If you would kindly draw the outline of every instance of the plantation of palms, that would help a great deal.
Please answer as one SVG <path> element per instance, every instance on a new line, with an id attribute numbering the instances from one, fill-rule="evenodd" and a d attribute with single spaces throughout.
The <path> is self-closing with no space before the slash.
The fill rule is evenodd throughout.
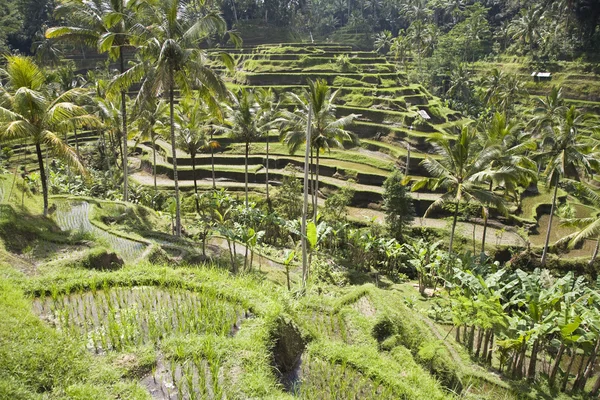
<path id="1" fill-rule="evenodd" d="M 16 12 L 8 2 L 0 33 L 0 142 L 0 332 L 0 398 L 282 398 L 448 399 L 595 398 L 600 391 L 600 297 L 598 285 L 600 120 L 594 99 L 594 5 L 588 2 L 472 3 L 456 0 L 391 2 L 317 1 L 295 6 L 282 2 L 175 0 L 66 0 L 43 5 L 40 15 L 24 0 Z M 18 42 L 35 25 L 35 58 Z"/>

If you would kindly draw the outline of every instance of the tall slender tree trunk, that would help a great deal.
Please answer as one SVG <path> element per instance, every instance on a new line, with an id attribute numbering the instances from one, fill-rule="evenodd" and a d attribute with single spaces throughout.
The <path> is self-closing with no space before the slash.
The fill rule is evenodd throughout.
<path id="1" fill-rule="evenodd" d="M 457 200 L 455 207 L 451 232 L 449 246 L 449 251 L 451 255 L 453 252 L 453 244 L 458 215 L 459 209 L 459 203 Z M 449 267 L 447 268 L 450 268 L 450 264 Z"/>
<path id="2" fill-rule="evenodd" d="M 249 147 L 249 143 L 250 142 L 246 141 L 245 148 L 245 207 L 248 208 L 248 163 Z"/>
<path id="3" fill-rule="evenodd" d="M 157 189 L 157 179 L 156 160 L 156 138 L 154 134 L 151 134 L 152 138 L 153 154 L 153 177 L 154 189 L 156 195 Z"/>
<path id="4" fill-rule="evenodd" d="M 547 230 L 543 252 L 541 262 L 542 267 L 545 266 L 547 258 L 549 244 L 553 217 L 555 211 L 557 195 L 558 187 L 558 180 L 555 185 L 552 204 L 551 209 L 550 217 Z"/>
<path id="5" fill-rule="evenodd" d="M 304 166 L 303 210 L 302 214 L 301 229 L 302 257 L 303 266 L 302 267 L 302 284 L 305 288 L 308 277 L 308 267 L 309 263 L 308 256 L 308 246 L 306 234 L 307 230 L 308 197 L 309 177 L 309 152 L 312 156 L 311 149 L 312 151 L 311 140 L 312 116 L 312 103 L 309 106 L 309 113 L 307 126 L 306 143 Z"/>
<path id="6" fill-rule="evenodd" d="M 489 212 L 489 208 L 487 205 L 483 207 L 483 213 L 484 221 L 483 232 L 481 250 L 482 255 L 486 254 L 485 253 L 485 247 L 487 231 L 488 223 Z M 487 189 L 491 192 L 493 188 L 493 182 L 490 181 L 489 188 Z"/>
<path id="7" fill-rule="evenodd" d="M 317 148 L 316 155 L 316 164 L 315 185 L 315 200 L 314 217 L 314 221 L 315 225 L 317 224 L 318 212 L 318 195 L 319 173 L 320 151 L 320 150 L 321 149 Z"/>
<path id="8" fill-rule="evenodd" d="M 316 206 L 315 201 L 314 180 L 313 159 L 313 149 L 311 145 L 310 152 L 310 163 L 309 167 L 310 169 L 310 190 L 313 209 L 313 213 Z"/>
<path id="9" fill-rule="evenodd" d="M 123 200 L 127 202 L 129 193 L 128 186 L 128 167 L 127 154 L 128 156 L 127 143 L 128 138 L 127 129 L 127 122 L 126 99 L 126 94 L 123 89 L 121 92 L 121 103 L 122 125 L 122 139 L 123 175 Z M 125 72 L 124 54 L 121 48 L 120 55 L 120 69 L 121 73 Z"/>
<path id="10" fill-rule="evenodd" d="M 181 207 L 179 190 L 177 166 L 176 141 L 175 136 L 174 113 L 174 98 L 173 75 L 172 69 L 170 72 L 169 94 L 170 114 L 170 128 L 171 144 L 172 154 L 173 174 L 175 190 L 176 206 L 176 220 L 175 235 L 180 238 L 182 230 L 181 223 Z"/>
<path id="11" fill-rule="evenodd" d="M 51 171 L 49 163 L 49 149 L 47 144 L 45 147 L 45 162 L 46 170 L 47 174 L 46 181 L 47 186 L 49 186 L 49 181 L 51 173 Z"/>
<path id="12" fill-rule="evenodd" d="M 560 346 L 553 365 L 551 368 L 551 372 L 550 372 L 548 380 L 549 384 L 550 387 L 554 387 L 556 377 L 559 369 L 563 354 L 566 348 L 566 346 L 561 342 Z"/>
<path id="13" fill-rule="evenodd" d="M 43 204 L 44 202 L 43 215 L 47 217 L 48 211 L 48 191 L 46 173 L 44 165 L 44 161 L 41 146 L 38 142 L 35 144 L 39 167 L 40 171 L 40 178 L 42 182 Z"/>
<path id="14" fill-rule="evenodd" d="M 266 179 L 266 198 L 269 211 L 271 210 L 271 204 L 269 194 L 269 134 L 267 131 L 266 138 L 266 176 L 265 181 Z"/>
<path id="15" fill-rule="evenodd" d="M 214 160 L 213 135 L 213 132 L 211 129 L 211 143 L 210 147 L 211 151 L 211 160 L 212 180 L 212 184 L 213 190 L 216 190 L 215 167 Z"/>
<path id="16" fill-rule="evenodd" d="M 198 195 L 197 179 L 196 174 L 196 166 L 195 153 L 191 153 L 191 158 L 193 175 L 194 187 L 195 200 L 196 212 L 199 213 L 200 211 Z"/>

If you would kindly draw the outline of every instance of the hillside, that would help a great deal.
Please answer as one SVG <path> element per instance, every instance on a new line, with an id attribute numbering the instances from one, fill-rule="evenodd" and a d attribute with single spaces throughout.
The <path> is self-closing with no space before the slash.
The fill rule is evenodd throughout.
<path id="1" fill-rule="evenodd" d="M 255 271 L 232 277 L 217 261 L 195 264 L 189 251 L 200 244 L 168 241 L 160 232 L 148 230 L 143 236 L 129 234 L 132 218 L 107 230 L 92 215 L 108 215 L 118 208 L 146 223 L 159 218 L 150 210 L 112 202 L 97 203 L 85 198 L 53 198 L 60 206 L 53 218 L 38 217 L 40 197 L 28 196 L 23 208 L 14 201 L 22 195 L 16 190 L 11 198 L 4 194 L 0 222 L 2 243 L 0 272 L 3 350 L 0 354 L 1 374 L 0 396 L 4 398 L 105 398 L 124 397 L 129 399 L 212 398 L 370 398 L 441 399 L 452 398 L 503 399 L 521 398 L 521 390 L 474 363 L 438 322 L 430 319 L 435 300 L 421 297 L 410 282 L 394 283 L 386 279 L 341 288 L 326 284 L 311 285 L 306 293 L 290 292 L 278 284 L 284 265 L 257 257 Z M 96 255 L 111 248 L 127 262 L 103 264 Z M 2 194 L 10 190 L 10 175 L 1 176 Z M 223 250 L 216 243 L 209 248 L 213 257 Z M 292 282 L 298 282 L 298 269 L 292 268 Z M 82 212 L 81 205 L 88 204 L 92 212 Z M 37 373 L 41 362 L 45 373 Z M 28 238 L 24 248 L 22 238 Z"/>

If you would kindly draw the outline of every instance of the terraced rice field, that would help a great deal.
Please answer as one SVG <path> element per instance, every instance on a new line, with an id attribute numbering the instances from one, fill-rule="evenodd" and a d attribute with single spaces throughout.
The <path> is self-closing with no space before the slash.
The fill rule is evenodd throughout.
<path id="1" fill-rule="evenodd" d="M 89 219 L 92 205 L 85 201 L 78 201 L 74 202 L 64 201 L 57 202 L 57 209 L 55 215 L 55 219 L 59 227 L 65 231 L 72 231 L 91 234 L 104 241 L 126 261 L 133 261 L 139 258 L 147 247 L 146 244 L 117 236 L 101 229 L 92 224 Z"/>
<path id="2" fill-rule="evenodd" d="M 192 292 L 176 289 L 166 289 L 154 287 L 134 287 L 130 288 L 106 288 L 68 295 L 59 295 L 53 292 L 50 297 L 36 298 L 33 303 L 34 312 L 47 322 L 71 336 L 85 342 L 89 351 L 98 354 L 123 351 L 148 344 L 158 348 L 162 342 L 176 335 L 201 335 L 207 338 L 201 352 L 190 359 L 176 356 L 167 359 L 159 355 L 156 363 L 151 372 L 141 380 L 154 398 L 183 399 L 219 399 L 227 396 L 227 386 L 222 363 L 222 357 L 215 349 L 215 342 L 221 338 L 235 335 L 243 322 L 250 314 L 240 306 L 219 299 L 210 294 Z"/>

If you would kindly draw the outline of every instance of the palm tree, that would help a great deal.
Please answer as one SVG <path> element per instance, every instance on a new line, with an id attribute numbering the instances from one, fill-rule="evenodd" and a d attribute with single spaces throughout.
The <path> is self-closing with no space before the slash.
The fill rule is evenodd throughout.
<path id="1" fill-rule="evenodd" d="M 291 154 L 295 153 L 306 140 L 306 134 L 305 130 L 308 124 L 309 110 L 312 110 L 311 157 L 311 166 L 313 162 L 313 150 L 316 150 L 316 163 L 313 196 L 313 205 L 315 224 L 317 219 L 317 206 L 319 175 L 320 150 L 329 150 L 333 147 L 343 148 L 344 142 L 350 141 L 357 145 L 358 140 L 355 134 L 345 129 L 359 116 L 354 113 L 341 118 L 336 118 L 334 102 L 339 91 L 332 92 L 326 81 L 320 79 L 316 81 L 308 80 L 308 88 L 303 91 L 302 95 L 290 94 L 291 99 L 297 107 L 296 113 L 283 112 L 283 118 L 290 129 L 284 134 L 283 141 L 287 144 Z"/>
<path id="2" fill-rule="evenodd" d="M 68 0 L 56 7 L 56 15 L 65 17 L 69 21 L 73 22 L 73 26 L 50 27 L 46 32 L 46 38 L 51 39 L 55 38 L 75 42 L 81 42 L 94 47 L 101 53 L 108 53 L 110 58 L 114 60 L 119 60 L 119 69 L 122 75 L 126 72 L 124 49 L 132 46 L 135 42 L 136 34 L 141 28 L 136 22 L 136 4 L 139 2 L 123 0 L 102 0 L 88 1 Z M 128 176 L 127 145 L 128 136 L 127 129 L 127 102 L 126 87 L 119 87 L 121 98 L 122 145 L 123 171 L 123 200 L 128 202 Z"/>
<path id="3" fill-rule="evenodd" d="M 576 232 L 566 236 L 558 241 L 557 244 L 567 243 L 569 248 L 573 248 L 582 242 L 588 239 L 596 239 L 596 244 L 589 262 L 590 268 L 595 263 L 600 249 L 600 220 L 597 215 L 600 214 L 600 197 L 593 188 L 582 182 L 570 181 L 569 183 L 577 192 L 582 193 L 586 201 L 592 204 L 596 211 L 593 216 L 582 218 L 573 218 L 565 219 L 561 224 L 568 226 L 573 226 L 579 228 Z"/>
<path id="4" fill-rule="evenodd" d="M 6 86 L 0 86 L 0 138 L 7 141 L 20 140 L 32 141 L 35 145 L 42 184 L 44 207 L 44 215 L 48 214 L 48 193 L 47 182 L 42 153 L 42 144 L 51 148 L 57 156 L 63 159 L 82 173 L 85 171 L 76 154 L 69 146 L 60 139 L 58 134 L 72 126 L 84 127 L 89 126 L 99 126 L 99 121 L 89 114 L 87 110 L 73 102 L 83 97 L 86 93 L 81 89 L 73 89 L 55 97 L 46 83 L 46 76 L 43 70 L 39 67 L 29 58 L 18 56 L 8 56 L 6 69 L 0 69 L 0 76 L 7 81 Z"/>
<path id="5" fill-rule="evenodd" d="M 245 148 L 245 206 L 248 207 L 248 165 L 249 147 L 250 143 L 258 139 L 262 131 L 260 124 L 259 113 L 259 107 L 255 100 L 255 93 L 250 90 L 242 89 L 233 96 L 232 105 L 228 111 L 228 115 L 227 119 L 229 127 L 227 129 L 231 137 L 236 140 L 244 142 Z"/>
<path id="6" fill-rule="evenodd" d="M 179 102 L 175 119 L 178 132 L 177 143 L 177 147 L 185 151 L 190 155 L 193 175 L 196 211 L 200 213 L 196 172 L 196 155 L 200 152 L 208 149 L 211 145 L 212 141 L 208 139 L 206 128 L 210 129 L 204 123 L 205 114 L 203 112 L 201 103 L 187 96 Z"/>
<path id="7" fill-rule="evenodd" d="M 271 88 L 259 88 L 256 93 L 256 100 L 260 111 L 259 120 L 259 126 L 261 130 L 260 134 L 264 136 L 266 140 L 266 162 L 265 166 L 266 176 L 266 196 L 267 202 L 270 207 L 269 186 L 269 134 L 276 130 L 280 122 L 284 122 L 284 119 L 280 118 L 281 110 L 280 100 Z"/>
<path id="8" fill-rule="evenodd" d="M 167 96 L 169 105 L 170 125 L 170 138 L 173 163 L 176 206 L 176 235 L 181 236 L 181 208 L 177 170 L 177 159 L 175 125 L 175 90 L 178 89 L 185 94 L 197 89 L 203 101 L 216 109 L 217 99 L 226 97 L 227 91 L 222 80 L 208 63 L 206 52 L 201 50 L 198 44 L 215 33 L 220 34 L 226 32 L 226 23 L 220 15 L 212 11 L 208 11 L 200 15 L 193 11 L 186 0 L 149 0 L 142 3 L 140 10 L 144 18 L 152 22 L 145 35 L 147 39 L 140 47 L 140 52 L 150 58 L 152 71 L 145 73 L 145 67 L 140 66 L 122 80 L 126 84 L 129 79 L 134 80 L 142 74 L 147 73 L 139 92 L 142 98 Z M 223 53 L 223 61 L 232 68 L 232 59 Z"/>
<path id="9" fill-rule="evenodd" d="M 539 42 L 541 35 L 541 22 L 544 17 L 544 11 L 542 7 L 531 7 L 528 9 L 523 9 L 520 16 L 511 22 L 509 29 L 512 34 L 512 38 L 521 42 L 523 46 L 528 46 L 530 54 L 533 56 L 535 47 Z"/>
<path id="10" fill-rule="evenodd" d="M 581 113 L 572 106 L 566 110 L 552 125 L 546 125 L 540 151 L 535 156 L 539 163 L 547 165 L 545 172 L 547 189 L 554 188 L 551 210 L 541 262 L 544 267 L 547 258 L 553 217 L 556 206 L 558 187 L 564 177 L 570 177 L 580 180 L 580 171 L 587 175 L 591 175 L 600 165 L 598 161 L 597 142 L 586 134 L 580 132 L 580 128 L 585 124 L 587 116 Z"/>
<path id="11" fill-rule="evenodd" d="M 526 186 L 536 178 L 536 164 L 530 159 L 524 155 L 526 151 L 535 149 L 535 142 L 521 133 L 519 125 L 514 122 L 509 122 L 504 114 L 495 113 L 490 122 L 477 135 L 482 149 L 495 149 L 495 155 L 486 169 L 481 172 L 479 180 L 484 183 L 490 182 L 488 190 L 492 193 L 494 185 L 504 187 L 506 193 L 513 193 L 518 201 L 517 186 Z M 485 253 L 485 244 L 489 213 L 489 206 L 485 203 L 482 208 L 483 212 L 484 222 L 481 253 Z"/>
<path id="12" fill-rule="evenodd" d="M 543 98 L 539 97 L 535 98 L 536 107 L 533 111 L 534 116 L 529 125 L 533 127 L 533 133 L 540 134 L 543 129 L 557 121 L 565 112 L 567 108 L 564 103 L 562 87 L 558 88 L 553 86 L 549 94 Z"/>
<path id="13" fill-rule="evenodd" d="M 440 188 L 446 189 L 446 193 L 436 200 L 426 211 L 425 216 L 435 209 L 450 203 L 454 204 L 453 219 L 450 238 L 449 251 L 453 252 L 453 243 L 460 202 L 475 202 L 481 205 L 490 204 L 502 212 L 506 212 L 503 199 L 489 190 L 480 186 L 478 182 L 482 173 L 497 155 L 497 149 L 491 148 L 481 150 L 476 141 L 476 136 L 472 129 L 465 126 L 456 140 L 451 139 L 437 135 L 432 137 L 430 141 L 435 145 L 440 160 L 428 157 L 421 163 L 433 177 L 425 178 L 415 183 L 412 189 L 414 191 L 428 185 L 433 190 Z"/>
<path id="14" fill-rule="evenodd" d="M 157 101 L 144 101 L 134 108 L 135 122 L 137 129 L 136 141 L 150 141 L 152 145 L 153 157 L 153 167 L 154 189 L 156 195 L 157 189 L 156 156 L 156 141 L 160 136 L 159 132 L 164 128 L 163 119 L 166 114 L 167 106 L 163 100 Z"/>

